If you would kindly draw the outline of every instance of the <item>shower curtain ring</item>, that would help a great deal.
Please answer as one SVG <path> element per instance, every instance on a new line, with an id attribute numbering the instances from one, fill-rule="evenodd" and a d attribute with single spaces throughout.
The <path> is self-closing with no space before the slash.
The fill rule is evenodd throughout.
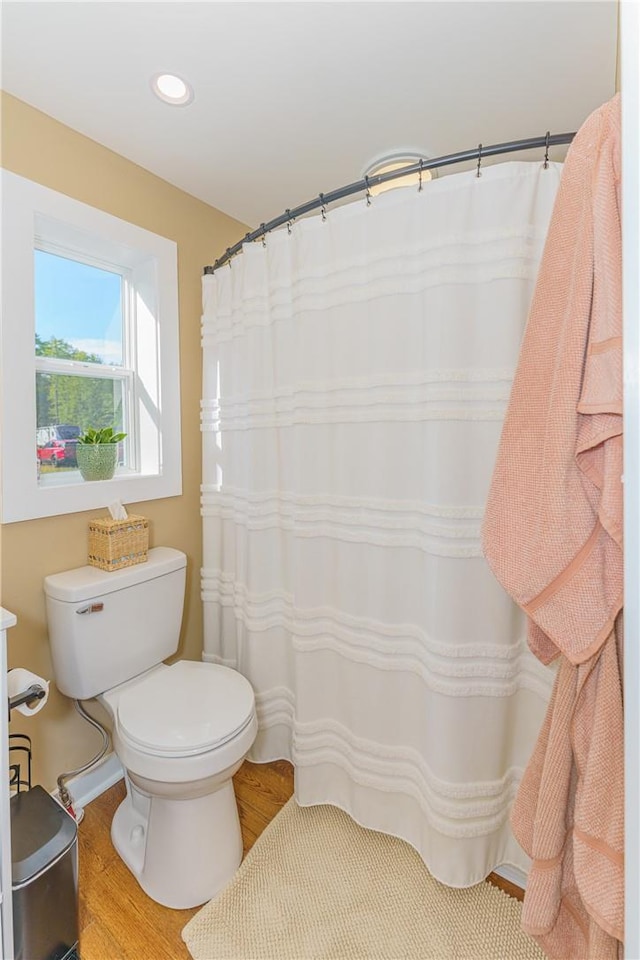
<path id="1" fill-rule="evenodd" d="M 291 216 L 291 211 L 288 207 L 285 212 L 287 216 L 287 223 L 286 225 L 288 234 L 291 235 L 292 231 L 292 227 L 294 220 Z"/>
<path id="2" fill-rule="evenodd" d="M 369 177 L 365 175 L 366 197 L 366 204 L 369 208 L 371 205 L 371 193 L 369 185 Z"/>
<path id="3" fill-rule="evenodd" d="M 260 228 L 262 232 L 261 236 L 261 240 L 263 248 L 266 248 L 266 226 L 264 222 L 260 224 Z"/>
<path id="4" fill-rule="evenodd" d="M 321 212 L 322 222 L 326 222 L 327 218 L 326 213 L 326 207 L 324 199 L 324 194 L 320 192 L 319 198 L 321 205 Z"/>
<path id="5" fill-rule="evenodd" d="M 543 168 L 548 170 L 549 164 L 549 147 L 550 131 L 547 131 L 545 141 L 545 154 Z"/>
<path id="6" fill-rule="evenodd" d="M 419 165 L 419 181 L 418 192 L 423 192 L 423 160 L 424 159 L 420 158 Z"/>
<path id="7" fill-rule="evenodd" d="M 480 178 L 482 175 L 481 171 L 482 153 L 482 143 L 480 143 L 478 147 L 478 158 L 476 178 Z"/>

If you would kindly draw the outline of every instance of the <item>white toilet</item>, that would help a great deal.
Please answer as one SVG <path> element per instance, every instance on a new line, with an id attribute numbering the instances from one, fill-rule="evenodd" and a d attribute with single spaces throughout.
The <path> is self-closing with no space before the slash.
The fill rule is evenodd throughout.
<path id="1" fill-rule="evenodd" d="M 148 562 L 109 573 L 87 566 L 45 578 L 47 613 L 56 684 L 62 693 L 77 700 L 98 697 L 113 718 L 113 746 L 126 772 L 127 795 L 115 813 L 111 831 L 113 844 L 148 896 L 171 908 L 188 908 L 208 901 L 228 882 L 242 859 L 242 842 L 236 802 L 231 778 L 241 764 L 257 735 L 254 693 L 248 681 L 233 669 L 208 663 L 180 661 L 168 666 L 161 661 L 177 651 L 182 616 L 187 557 L 177 550 L 161 547 L 150 550 Z"/>

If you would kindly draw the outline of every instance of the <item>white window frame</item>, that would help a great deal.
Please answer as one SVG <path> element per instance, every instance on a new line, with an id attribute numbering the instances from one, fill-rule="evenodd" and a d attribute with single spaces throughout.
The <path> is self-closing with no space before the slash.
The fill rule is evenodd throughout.
<path id="1" fill-rule="evenodd" d="M 181 495 L 182 491 L 180 417 L 179 329 L 176 243 L 8 171 L 2 171 L 2 301 L 0 402 L 2 417 L 2 522 L 6 523 L 103 507 L 117 499 L 127 503 Z M 41 249 L 113 270 L 125 277 L 124 289 L 131 318 L 131 338 L 125 349 L 126 362 L 133 370 L 132 408 L 129 426 L 132 434 L 130 466 L 118 470 L 112 480 L 84 482 L 77 471 L 64 471 L 46 483 L 38 483 L 35 447 L 36 411 L 35 373 L 42 366 L 35 354 L 34 249 Z M 47 359 L 46 366 L 51 372 L 78 373 L 77 362 Z M 107 376 L 108 367 L 93 367 L 85 375 Z M 108 375 L 122 377 L 123 369 L 115 367 Z"/>

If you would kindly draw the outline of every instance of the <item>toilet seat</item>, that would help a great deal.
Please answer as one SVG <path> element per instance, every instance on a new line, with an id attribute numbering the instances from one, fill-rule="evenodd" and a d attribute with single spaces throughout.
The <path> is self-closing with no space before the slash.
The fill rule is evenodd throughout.
<path id="1" fill-rule="evenodd" d="M 198 755 L 222 746 L 241 734 L 252 721 L 255 714 L 255 700 L 252 687 L 240 673 L 221 665 L 190 661 L 181 661 L 145 675 L 141 680 L 122 691 L 117 703 L 117 719 L 120 737 L 137 751 L 158 756 L 179 758 Z"/>

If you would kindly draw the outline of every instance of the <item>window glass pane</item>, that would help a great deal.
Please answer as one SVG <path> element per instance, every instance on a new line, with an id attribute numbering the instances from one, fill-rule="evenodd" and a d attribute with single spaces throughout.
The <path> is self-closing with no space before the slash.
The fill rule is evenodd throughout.
<path id="1" fill-rule="evenodd" d="M 77 437 L 90 428 L 97 429 L 112 426 L 116 432 L 126 432 L 127 410 L 128 397 L 126 388 L 127 380 L 36 372 L 37 423 L 36 434 L 36 449 L 42 472 L 64 469 L 76 469 L 76 455 Z M 119 443 L 118 462 L 121 466 L 126 466 L 128 457 L 128 443 Z"/>
<path id="2" fill-rule="evenodd" d="M 34 254 L 36 345 L 36 355 L 122 366 L 123 359 L 122 277 L 116 273 L 36 249 Z"/>

